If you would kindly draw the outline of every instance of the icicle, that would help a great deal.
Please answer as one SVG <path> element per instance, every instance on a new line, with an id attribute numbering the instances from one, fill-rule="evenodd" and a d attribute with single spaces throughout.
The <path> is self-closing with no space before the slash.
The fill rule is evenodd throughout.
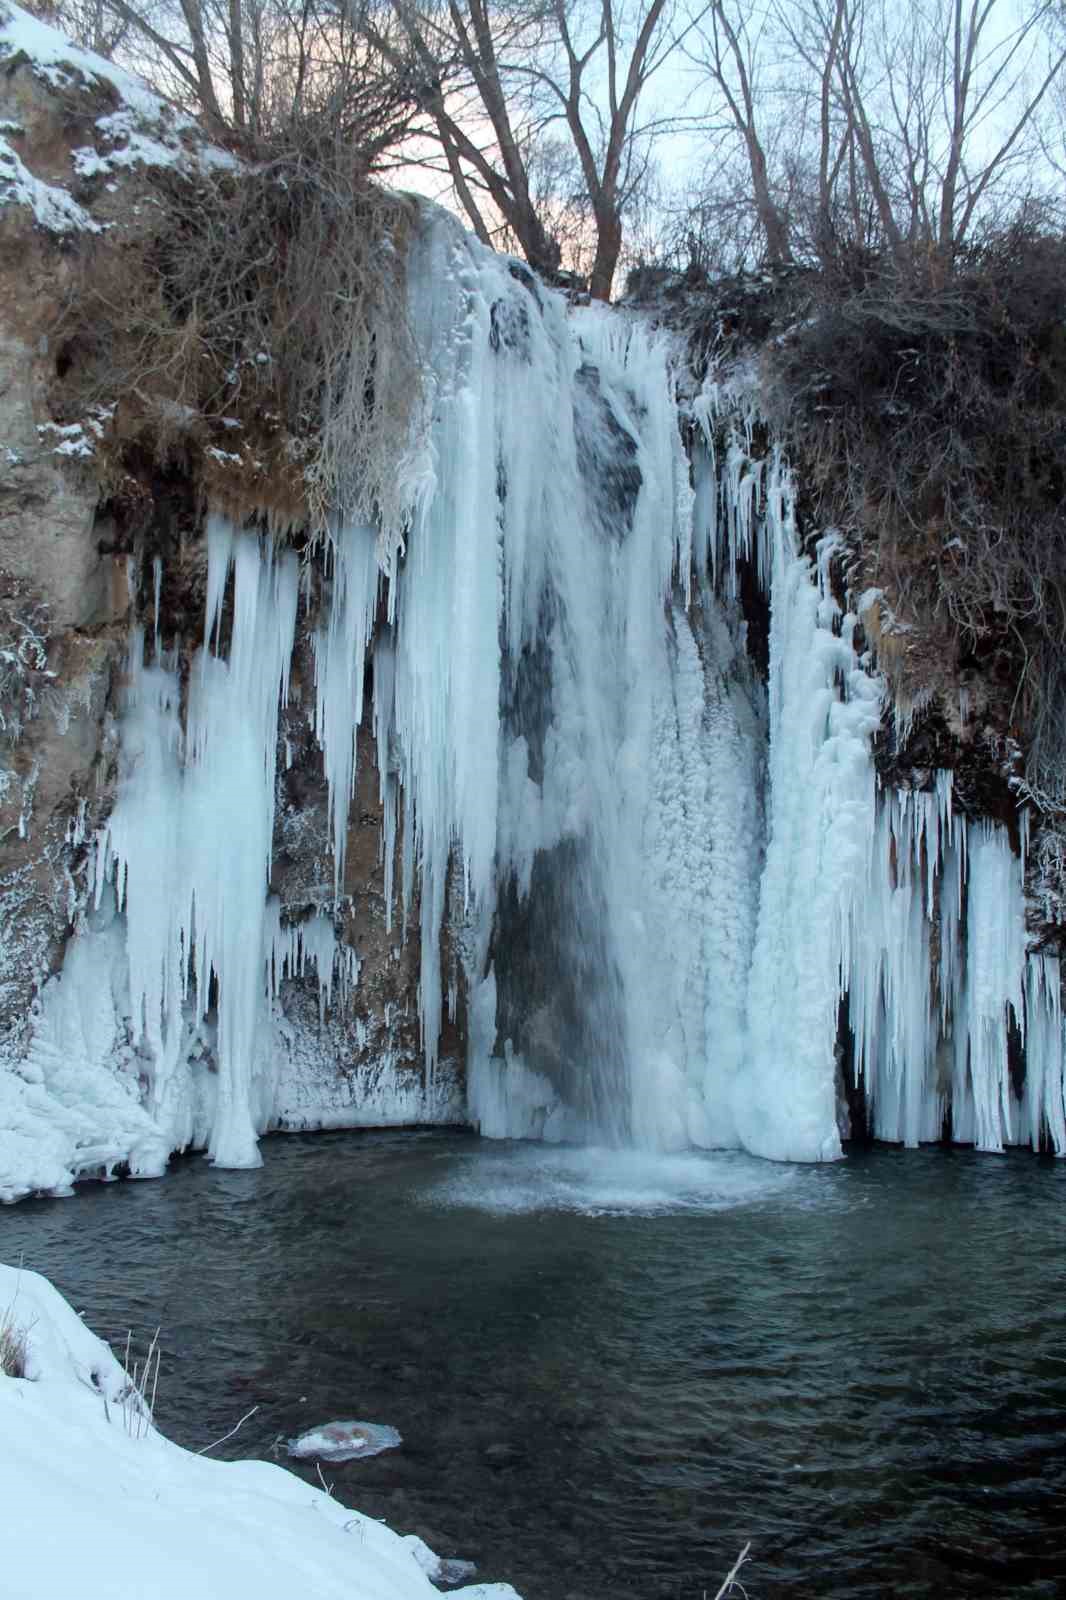
<path id="1" fill-rule="evenodd" d="M 135 631 L 131 652 L 131 684 L 124 733 L 124 770 L 104 849 L 98 853 L 98 896 L 105 873 L 113 877 L 125 914 L 135 1026 L 154 1062 L 150 1107 L 179 1147 L 191 1137 L 187 1079 L 182 1073 L 186 1025 L 208 1014 L 217 989 L 218 1083 L 208 1151 L 222 1166 L 256 1165 L 256 1135 L 269 1113 L 270 1085 L 257 1042 L 265 1000 L 261 959 L 274 815 L 274 772 L 279 706 L 284 703 L 295 627 L 298 569 L 292 554 L 275 561 L 269 547 L 213 519 L 209 550 L 207 635 L 216 630 L 229 566 L 236 566 L 233 632 L 228 663 L 204 650 L 190 677 L 187 737 L 183 739 L 179 717 L 180 687 L 176 672 L 144 665 L 143 635 Z"/>
<path id="2" fill-rule="evenodd" d="M 347 843 L 349 810 L 355 786 L 357 738 L 363 711 L 365 663 L 377 607 L 378 585 L 377 544 L 375 530 L 364 524 L 346 525 L 332 536 L 329 553 L 332 561 L 332 593 L 327 625 L 314 638 L 316 685 L 316 734 L 322 747 L 330 800 L 330 827 L 334 858 L 334 894 L 339 897 L 343 888 Z"/>
<path id="3" fill-rule="evenodd" d="M 1045 1138 L 1056 1156 L 1066 1155 L 1066 1058 L 1064 1054 L 1064 1022 L 1061 1003 L 1061 976 L 1059 956 L 1042 953 L 1029 955 L 1026 965 L 1026 1076 L 1022 1132 L 1034 1150 L 1039 1150 Z"/>
<path id="4" fill-rule="evenodd" d="M 265 907 L 264 956 L 267 989 L 272 999 L 278 998 L 284 978 L 302 978 L 312 965 L 315 969 L 319 991 L 319 1022 L 324 1024 L 327 1010 L 334 1004 L 334 987 L 342 1004 L 358 979 L 359 964 L 355 951 L 337 942 L 332 917 L 319 913 L 300 922 L 282 923 L 280 902 L 272 898 Z"/>
<path id="5" fill-rule="evenodd" d="M 974 1141 L 981 1150 L 999 1150 L 1016 1139 L 1016 1103 L 1012 1101 L 1008 1061 L 1008 1011 L 1018 1029 L 1024 1028 L 1023 980 L 1025 973 L 1025 930 L 1021 864 L 1011 848 L 1007 830 L 982 822 L 969 826 L 967 913 L 967 955 L 965 989 L 965 1018 L 969 1047 L 969 1080 L 973 1095 Z"/>
<path id="6" fill-rule="evenodd" d="M 160 656 L 161 619 L 161 595 L 163 566 L 161 558 L 157 555 L 153 559 L 154 619 L 154 659 L 158 664 Z"/>
<path id="7" fill-rule="evenodd" d="M 382 834 L 381 847 L 384 872 L 384 886 L 386 933 L 391 932 L 394 906 L 394 882 L 398 812 L 398 785 L 391 766 L 391 740 L 395 717 L 395 689 L 396 659 L 391 633 L 381 632 L 374 651 L 374 712 L 373 731 L 379 769 L 379 789 L 382 806 Z"/>
<path id="8" fill-rule="evenodd" d="M 208 555 L 208 576 L 205 607 L 204 630 L 204 650 L 210 647 L 212 634 L 217 650 L 225 590 L 228 577 L 236 534 L 231 521 L 216 514 L 210 514 L 207 519 L 206 536 Z"/>

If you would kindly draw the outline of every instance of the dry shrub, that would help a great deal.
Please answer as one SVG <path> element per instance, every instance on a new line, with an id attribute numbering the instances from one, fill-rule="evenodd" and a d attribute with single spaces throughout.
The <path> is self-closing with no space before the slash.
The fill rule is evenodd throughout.
<path id="1" fill-rule="evenodd" d="M 999 684 L 1003 732 L 1025 729 L 1029 788 L 1066 801 L 1066 739 L 1061 731 L 1066 659 L 1066 240 L 1022 224 L 975 247 L 947 276 L 916 260 L 907 274 L 866 259 L 850 279 L 823 284 L 806 320 L 773 347 L 768 358 L 778 424 L 787 432 L 818 522 L 838 525 L 851 536 L 857 557 L 852 581 L 885 589 L 892 624 L 906 630 L 906 648 L 891 652 L 895 687 L 904 701 L 916 702 L 932 687 L 950 688 L 968 668 Z"/>
<path id="2" fill-rule="evenodd" d="M 0 1316 L 0 1373 L 8 1377 L 21 1378 L 25 1376 L 26 1369 L 27 1341 L 26 1331 L 15 1323 L 10 1308 Z"/>
<path id="3" fill-rule="evenodd" d="M 91 243 L 64 316 L 54 406 L 60 420 L 77 420 L 116 407 L 97 451 L 110 490 L 143 473 L 143 463 L 183 463 L 213 501 L 241 517 L 256 515 L 321 532 L 335 512 L 377 518 L 387 533 L 403 526 L 397 465 L 411 437 L 419 394 L 418 367 L 406 313 L 404 263 L 411 204 L 370 184 L 357 155 L 328 131 L 307 123 L 253 165 L 218 170 L 191 181 L 174 173 L 155 175 L 153 208 L 144 205 L 136 233 L 119 240 L 106 234 Z"/>

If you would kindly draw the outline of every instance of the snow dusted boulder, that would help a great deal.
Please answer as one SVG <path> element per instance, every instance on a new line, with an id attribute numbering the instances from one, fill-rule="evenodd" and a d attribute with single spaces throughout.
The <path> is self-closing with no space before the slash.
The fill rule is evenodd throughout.
<path id="1" fill-rule="evenodd" d="M 5 1524 L 3 1587 L 5 1600 L 42 1600 L 79 1593 L 95 1600 L 127 1600 L 132 1592 L 163 1600 L 229 1600 L 248 1595 L 260 1600 L 289 1600 L 301 1594 L 320 1600 L 426 1600 L 437 1593 L 427 1574 L 436 1559 L 427 1548 L 354 1511 L 274 1465 L 256 1461 L 222 1462 L 189 1453 L 168 1441 L 152 1427 L 143 1402 L 107 1346 L 90 1332 L 58 1292 L 39 1275 L 0 1266 L 0 1324 L 12 1330 L 24 1352 L 24 1379 L 0 1375 L 0 1486 Z M 488 1584 L 452 1591 L 465 1600 L 519 1600 L 508 1584 Z"/>

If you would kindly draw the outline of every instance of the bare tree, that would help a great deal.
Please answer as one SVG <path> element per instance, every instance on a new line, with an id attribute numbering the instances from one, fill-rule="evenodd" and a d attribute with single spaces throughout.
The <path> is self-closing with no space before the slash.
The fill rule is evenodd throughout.
<path id="1" fill-rule="evenodd" d="M 701 63 L 713 91 L 708 124 L 727 128 L 746 155 L 753 208 L 768 260 L 785 261 L 798 254 L 827 263 L 844 249 L 876 249 L 902 264 L 923 257 L 945 273 L 979 224 L 1004 203 L 1030 198 L 1039 181 L 1041 121 L 1066 65 L 1066 49 L 1053 30 L 1062 10 L 1059 0 L 1037 0 L 1023 12 L 1013 0 L 915 0 L 773 0 L 763 13 L 751 13 L 736 0 L 712 0 L 690 55 Z M 768 142 L 767 130 L 777 130 L 776 151 Z"/>
<path id="2" fill-rule="evenodd" d="M 766 125 L 766 104 L 760 109 L 759 84 L 762 38 L 767 19 L 731 0 L 711 0 L 704 25 L 700 30 L 701 46 L 694 58 L 706 69 L 724 105 L 727 120 L 742 142 L 747 158 L 752 203 L 763 235 L 766 257 L 775 265 L 792 259 L 792 251 L 787 217 L 773 192 L 762 130 Z"/>
<path id="3" fill-rule="evenodd" d="M 360 0 L 150 0 L 57 0 L 55 20 L 103 54 L 120 54 L 166 96 L 200 114 L 216 132 L 233 131 L 252 140 L 284 134 L 285 129 L 311 117 L 348 143 L 366 168 L 376 168 L 384 153 L 404 137 L 419 110 L 401 34 L 385 54 L 374 48 L 361 24 Z"/>
<path id="4" fill-rule="evenodd" d="M 512 239 L 533 267 L 552 274 L 563 258 L 558 200 L 565 189 L 572 207 L 570 221 L 584 216 L 591 239 L 590 291 L 594 298 L 608 299 L 622 249 L 625 219 L 647 177 L 653 136 L 678 118 L 641 114 L 649 84 L 677 43 L 675 0 L 523 0 L 497 11 L 482 0 L 392 0 L 421 75 L 420 92 L 434 154 L 427 159 L 446 174 L 475 232 L 484 240 Z M 538 204 L 536 169 L 549 142 L 557 172 L 566 171 L 566 186 L 555 184 L 549 204 Z"/>

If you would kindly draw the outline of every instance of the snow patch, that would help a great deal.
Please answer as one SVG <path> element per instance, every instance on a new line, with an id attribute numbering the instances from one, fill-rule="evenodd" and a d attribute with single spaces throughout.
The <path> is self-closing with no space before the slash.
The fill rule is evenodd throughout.
<path id="1" fill-rule="evenodd" d="M 32 211 L 39 226 L 52 233 L 67 233 L 75 231 L 99 233 L 102 227 L 61 186 L 46 184 L 31 173 L 6 139 L 0 137 L 0 207 L 7 205 L 27 206 Z"/>

